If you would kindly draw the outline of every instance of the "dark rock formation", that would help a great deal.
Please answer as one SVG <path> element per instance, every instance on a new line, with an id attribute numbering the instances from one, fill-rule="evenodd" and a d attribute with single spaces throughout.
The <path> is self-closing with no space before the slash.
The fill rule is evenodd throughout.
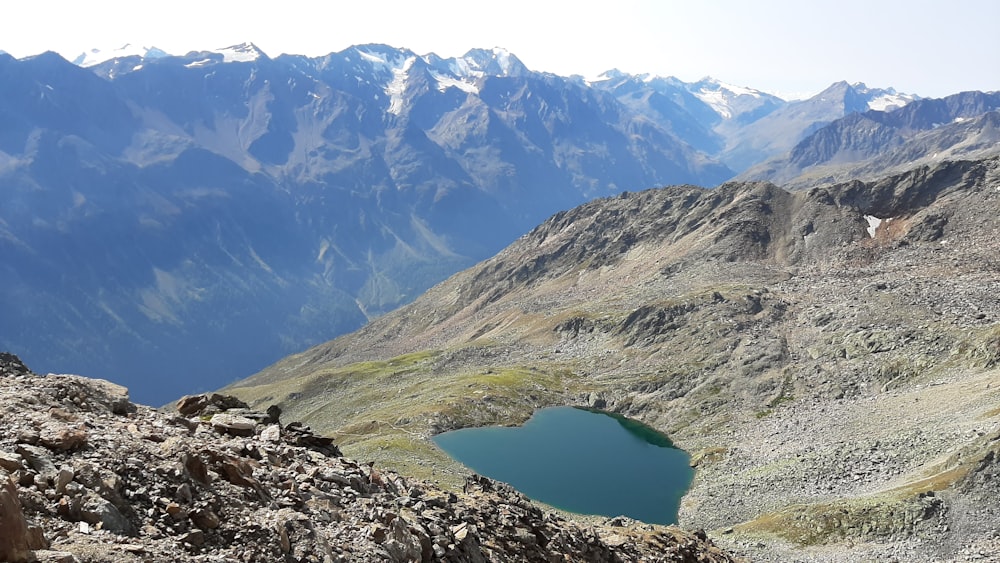
<path id="1" fill-rule="evenodd" d="M 32 373 L 23 362 L 16 355 L 5 352 L 0 352 L 0 377 L 7 376 L 26 375 Z"/>

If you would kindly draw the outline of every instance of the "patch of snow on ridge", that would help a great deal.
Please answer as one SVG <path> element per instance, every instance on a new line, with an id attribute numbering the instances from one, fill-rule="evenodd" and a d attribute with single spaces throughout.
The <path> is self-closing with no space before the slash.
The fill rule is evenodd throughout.
<path id="1" fill-rule="evenodd" d="M 475 84 L 434 72 L 430 73 L 437 82 L 437 89 L 443 93 L 448 87 L 455 87 L 468 93 L 478 94 L 479 90 Z"/>
<path id="2" fill-rule="evenodd" d="M 222 54 L 224 58 L 224 62 L 251 62 L 260 58 L 263 54 L 253 43 L 244 43 L 215 50 L 214 53 Z"/>
<path id="3" fill-rule="evenodd" d="M 737 86 L 710 78 L 708 81 L 717 86 L 719 90 L 728 91 L 735 96 L 741 96 L 745 95 L 757 98 L 761 97 L 760 92 L 754 89 L 746 87 Z"/>
<path id="4" fill-rule="evenodd" d="M 732 117 L 731 109 L 723 91 L 720 90 L 708 91 L 701 90 L 693 93 L 696 97 L 709 106 L 717 113 L 721 116 L 728 119 Z"/>
<path id="5" fill-rule="evenodd" d="M 497 61 L 501 69 L 505 75 L 510 73 L 512 69 L 511 56 L 510 52 L 503 48 L 495 47 L 492 51 L 494 57 Z"/>
<path id="6" fill-rule="evenodd" d="M 869 225 L 866 230 L 871 238 L 875 238 L 875 233 L 877 229 L 883 220 L 877 217 L 869 215 L 865 215 L 864 218 Z"/>
<path id="7" fill-rule="evenodd" d="M 411 57 L 404 52 L 394 51 L 390 53 L 375 51 L 379 46 L 362 46 L 353 48 L 364 61 L 369 63 L 378 70 L 388 70 L 394 73 L 401 67 L 406 64 Z"/>
<path id="8" fill-rule="evenodd" d="M 752 88 L 737 86 L 719 81 L 709 76 L 693 85 L 697 88 L 690 91 L 692 94 L 710 107 L 723 118 L 731 118 L 733 114 L 733 106 L 739 98 L 751 97 L 757 99 L 762 97 L 761 92 Z"/>
<path id="9" fill-rule="evenodd" d="M 870 110 L 887 111 L 900 108 L 913 101 L 914 97 L 903 94 L 899 94 L 892 91 L 869 101 L 868 106 Z"/>
<path id="10" fill-rule="evenodd" d="M 405 61 L 401 67 L 393 69 L 393 79 L 386 87 L 385 91 L 390 97 L 390 104 L 388 112 L 399 116 L 403 108 L 403 94 L 405 89 L 409 71 L 417 57 L 410 57 Z"/>
<path id="11" fill-rule="evenodd" d="M 374 54 L 369 52 L 358 49 L 358 54 L 366 61 L 380 65 L 387 65 L 387 59 Z"/>
<path id="12" fill-rule="evenodd" d="M 469 60 L 462 58 L 451 59 L 449 63 L 449 70 L 457 76 L 465 78 L 471 78 L 475 79 L 480 78 L 485 74 L 480 70 L 474 69 Z"/>
<path id="13" fill-rule="evenodd" d="M 630 76 L 626 74 L 618 69 L 614 68 L 602 72 L 595 76 L 585 76 L 581 77 L 584 83 L 591 87 L 594 83 L 606 82 L 611 80 L 615 80 Z"/>

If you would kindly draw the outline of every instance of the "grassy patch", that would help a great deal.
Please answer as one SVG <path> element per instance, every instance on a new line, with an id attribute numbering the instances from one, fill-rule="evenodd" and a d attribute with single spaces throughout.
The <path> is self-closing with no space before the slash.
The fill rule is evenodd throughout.
<path id="1" fill-rule="evenodd" d="M 361 362 L 340 367 L 324 368 L 300 377 L 253 387 L 233 388 L 233 392 L 257 408 L 267 408 L 263 402 L 278 398 L 285 421 L 300 420 L 322 433 L 332 435 L 346 455 L 364 461 L 374 461 L 413 476 L 441 481 L 443 485 L 460 485 L 459 468 L 428 439 L 434 433 L 460 427 L 516 424 L 524 421 L 539 407 L 566 403 L 569 396 L 575 396 L 592 386 L 574 374 L 570 367 L 560 364 L 501 366 L 467 370 L 441 370 L 437 367 L 442 351 L 424 351 L 381 361 Z"/>
<path id="2" fill-rule="evenodd" d="M 956 466 L 944 468 L 929 476 L 915 480 L 900 487 L 872 496 L 805 505 L 795 505 L 764 515 L 735 527 L 740 533 L 772 535 L 800 545 L 815 545 L 831 543 L 849 538 L 868 539 L 912 534 L 923 521 L 931 521 L 943 506 L 933 493 L 951 488 L 973 470 L 974 462 L 967 462 Z M 980 459 L 980 456 L 965 456 L 971 459 Z"/>
<path id="3" fill-rule="evenodd" d="M 703 464 L 711 463 L 722 460 L 728 452 L 728 449 L 724 447 L 711 447 L 699 451 L 692 454 L 690 464 L 693 467 L 697 467 Z"/>
<path id="4" fill-rule="evenodd" d="M 941 502 L 933 496 L 920 495 L 902 498 L 891 495 L 831 502 L 790 506 L 735 527 L 738 532 L 753 535 L 765 534 L 778 537 L 786 541 L 804 546 L 828 544 L 849 538 L 870 539 L 911 535 L 922 522 L 933 519 L 941 508 Z"/>

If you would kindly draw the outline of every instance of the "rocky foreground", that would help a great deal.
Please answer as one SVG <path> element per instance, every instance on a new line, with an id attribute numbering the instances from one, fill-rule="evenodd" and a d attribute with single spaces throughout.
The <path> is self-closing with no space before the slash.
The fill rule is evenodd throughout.
<path id="1" fill-rule="evenodd" d="M 477 476 L 469 477 L 463 493 L 453 493 L 342 457 L 331 442 L 297 423 L 282 425 L 276 408 L 264 413 L 250 412 L 241 402 L 219 395 L 189 397 L 179 403 L 179 414 L 168 414 L 130 402 L 125 388 L 103 381 L 68 375 L 33 375 L 14 355 L 0 353 L 0 409 L 5 419 L 0 431 L 0 561 L 325 561 L 637 561 L 724 562 L 737 560 L 708 542 L 703 532 L 690 533 L 671 527 L 654 527 L 616 519 L 599 526 L 580 526 L 540 509 L 510 487 Z"/>

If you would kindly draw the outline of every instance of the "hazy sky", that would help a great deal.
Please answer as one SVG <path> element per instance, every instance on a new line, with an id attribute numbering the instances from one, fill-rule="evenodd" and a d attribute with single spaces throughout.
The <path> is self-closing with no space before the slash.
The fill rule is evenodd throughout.
<path id="1" fill-rule="evenodd" d="M 842 79 L 934 97 L 966 90 L 1000 90 L 1000 0 L 827 0 L 618 0 L 611 2 L 508 0 L 501 2 L 384 0 L 345 2 L 330 0 L 233 1 L 229 0 L 89 1 L 24 0 L 4 3 L 0 25 L 0 48 L 19 58 L 52 49 L 69 59 L 92 47 L 111 48 L 127 43 L 155 46 L 175 54 L 251 41 L 271 56 L 287 53 L 321 56 L 359 43 L 379 43 L 455 57 L 474 47 L 505 47 L 534 70 L 593 76 L 614 66 L 628 72 L 671 75 L 690 82 L 709 75 L 724 81 L 786 95 L 814 93 Z"/>

